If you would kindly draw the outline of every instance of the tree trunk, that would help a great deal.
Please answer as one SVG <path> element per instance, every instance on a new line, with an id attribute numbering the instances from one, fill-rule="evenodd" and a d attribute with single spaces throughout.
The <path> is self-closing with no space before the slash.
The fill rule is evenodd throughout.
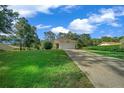
<path id="1" fill-rule="evenodd" d="M 20 41 L 20 52 L 23 48 L 22 45 L 22 41 Z"/>

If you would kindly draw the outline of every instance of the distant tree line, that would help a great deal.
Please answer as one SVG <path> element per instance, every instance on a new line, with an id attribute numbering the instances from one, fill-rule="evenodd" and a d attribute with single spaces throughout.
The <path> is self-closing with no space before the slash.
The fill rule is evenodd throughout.
<path id="1" fill-rule="evenodd" d="M 77 41 L 76 46 L 76 48 L 80 48 L 90 46 L 96 46 L 103 42 L 120 42 L 120 40 L 124 38 L 124 36 L 118 37 L 109 37 L 105 36 L 100 38 L 91 38 L 90 34 L 79 34 L 81 35 L 74 33 L 71 32 L 71 31 L 67 33 L 60 33 L 56 34 L 51 31 L 47 31 L 49 32 L 45 32 L 45 39 L 50 42 L 52 42 L 56 39 L 69 39 Z"/>
<path id="2" fill-rule="evenodd" d="M 28 22 L 29 21 L 25 19 L 27 18 L 21 17 L 23 18 L 19 17 L 19 16 L 18 12 L 13 12 L 13 10 L 11 9 L 6 8 L 9 6 L 4 5 L 0 5 L 0 43 L 4 43 L 2 42 L 8 43 L 8 42 L 15 45 L 20 46 L 20 50 L 24 50 L 25 48 L 29 49 L 31 48 L 35 48 L 39 49 L 40 47 L 40 40 L 37 35 L 36 32 L 36 27 L 29 24 Z"/>

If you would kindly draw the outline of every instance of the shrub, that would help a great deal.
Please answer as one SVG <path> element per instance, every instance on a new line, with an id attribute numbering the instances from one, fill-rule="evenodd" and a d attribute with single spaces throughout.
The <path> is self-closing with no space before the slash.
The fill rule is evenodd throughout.
<path id="1" fill-rule="evenodd" d="M 47 41 L 45 42 L 44 43 L 44 49 L 52 49 L 53 46 L 52 42 Z"/>
<path id="2" fill-rule="evenodd" d="M 79 43 L 77 43 L 75 47 L 77 49 L 81 49 L 82 47 L 83 46 Z"/>
<path id="3" fill-rule="evenodd" d="M 75 47 L 77 49 L 81 49 L 83 47 L 82 42 L 79 38 L 78 40 Z"/>

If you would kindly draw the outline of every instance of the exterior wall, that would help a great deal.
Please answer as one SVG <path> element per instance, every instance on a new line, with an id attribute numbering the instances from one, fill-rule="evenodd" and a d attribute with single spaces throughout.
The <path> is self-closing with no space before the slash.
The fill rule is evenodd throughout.
<path id="1" fill-rule="evenodd" d="M 120 43 L 103 43 L 98 46 L 104 46 L 115 45 L 120 45 Z"/>
<path id="2" fill-rule="evenodd" d="M 110 45 L 112 44 L 105 43 L 104 44 L 100 44 L 100 46 L 105 46 Z"/>
<path id="3" fill-rule="evenodd" d="M 59 43 L 59 49 L 75 49 L 75 43 L 71 43 L 70 41 L 70 43 L 64 42 L 63 43 Z"/>

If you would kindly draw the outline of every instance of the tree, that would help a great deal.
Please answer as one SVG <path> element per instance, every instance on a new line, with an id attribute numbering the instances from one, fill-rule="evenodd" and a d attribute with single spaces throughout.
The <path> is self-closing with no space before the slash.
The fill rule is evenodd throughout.
<path id="1" fill-rule="evenodd" d="M 44 44 L 44 49 L 52 49 L 53 46 L 52 42 L 48 41 L 45 41 Z"/>
<path id="2" fill-rule="evenodd" d="M 16 34 L 18 38 L 17 39 L 18 42 L 19 40 L 20 50 L 22 50 L 24 46 L 24 41 L 26 37 L 26 33 L 27 21 L 25 18 L 19 18 L 18 21 L 15 26 L 16 26 L 17 32 Z"/>
<path id="3" fill-rule="evenodd" d="M 91 39 L 92 41 L 92 45 L 95 46 L 99 45 L 101 43 L 101 39 L 93 38 L 95 39 Z"/>
<path id="4" fill-rule="evenodd" d="M 32 26 L 28 24 L 27 26 L 26 33 L 26 37 L 24 43 L 26 48 L 27 47 L 29 49 L 32 47 L 38 49 L 40 49 L 40 40 L 37 35 L 36 32 L 36 27 L 34 26 Z"/>
<path id="5" fill-rule="evenodd" d="M 75 34 L 77 33 L 73 33 L 70 31 L 66 34 L 66 38 L 73 40 L 77 40 L 79 36 L 80 35 Z"/>
<path id="6" fill-rule="evenodd" d="M 45 39 L 49 41 L 51 41 L 55 40 L 55 34 L 51 31 L 47 31 L 49 32 L 44 32 L 45 36 Z"/>
<path id="7" fill-rule="evenodd" d="M 112 38 L 113 40 L 111 41 L 116 42 L 120 42 L 120 41 L 119 37 L 114 37 Z"/>
<path id="8" fill-rule="evenodd" d="M 78 38 L 76 46 L 77 49 L 81 49 L 83 47 L 82 43 L 83 43 L 81 39 L 79 38 Z"/>
<path id="9" fill-rule="evenodd" d="M 25 28 L 25 32 L 24 45 L 26 47 L 29 49 L 30 49 L 30 47 L 34 46 L 32 45 L 35 41 L 35 35 L 34 37 L 35 31 L 34 27 L 30 26 L 32 25 L 27 24 Z"/>
<path id="10" fill-rule="evenodd" d="M 39 49 L 38 45 L 39 46 L 40 45 L 40 41 L 36 33 L 36 27 L 30 25 L 26 19 L 24 18 L 20 18 L 16 24 L 17 34 L 18 40 L 20 43 L 20 50 L 24 49 L 23 48 L 23 47 L 27 47 L 29 49 L 32 47 Z"/>
<path id="11" fill-rule="evenodd" d="M 39 49 L 40 49 L 41 43 L 40 44 L 40 39 L 39 39 L 37 34 L 36 31 L 36 27 L 34 26 L 31 27 L 32 37 L 32 41 L 31 41 L 34 48 Z M 31 39 L 31 38 L 30 37 L 30 39 Z"/>
<path id="12" fill-rule="evenodd" d="M 100 39 L 104 42 L 112 42 L 113 41 L 112 37 L 105 36 Z"/>
<path id="13" fill-rule="evenodd" d="M 66 33 L 60 33 L 62 32 L 58 33 L 57 38 L 57 39 L 61 39 L 66 38 Z"/>
<path id="14" fill-rule="evenodd" d="M 8 40 L 7 36 L 3 35 L 0 35 L 0 43 L 4 43 L 4 42 L 8 41 Z"/>
<path id="15" fill-rule="evenodd" d="M 91 38 L 89 34 L 82 34 L 81 36 L 80 34 L 80 39 L 82 43 L 82 47 L 83 45 L 84 47 L 92 45 L 92 43 Z"/>
<path id="16" fill-rule="evenodd" d="M 122 37 L 118 37 L 119 39 L 120 40 L 124 38 L 124 36 L 120 36 Z"/>
<path id="17" fill-rule="evenodd" d="M 9 9 L 8 10 L 6 5 L 0 5 L 0 33 L 6 33 L 7 34 L 12 32 L 13 31 L 12 28 L 14 20 L 16 20 L 18 17 L 18 13 L 17 12 L 13 12 L 13 10 Z"/>
<path id="18" fill-rule="evenodd" d="M 57 39 L 66 39 L 77 40 L 79 36 L 80 35 L 75 34 L 77 33 L 73 33 L 70 31 L 67 33 L 60 33 L 57 35 Z"/>
<path id="19" fill-rule="evenodd" d="M 35 40 L 35 46 L 34 47 L 39 50 L 41 46 L 40 40 L 37 35 L 36 33 Z"/>

